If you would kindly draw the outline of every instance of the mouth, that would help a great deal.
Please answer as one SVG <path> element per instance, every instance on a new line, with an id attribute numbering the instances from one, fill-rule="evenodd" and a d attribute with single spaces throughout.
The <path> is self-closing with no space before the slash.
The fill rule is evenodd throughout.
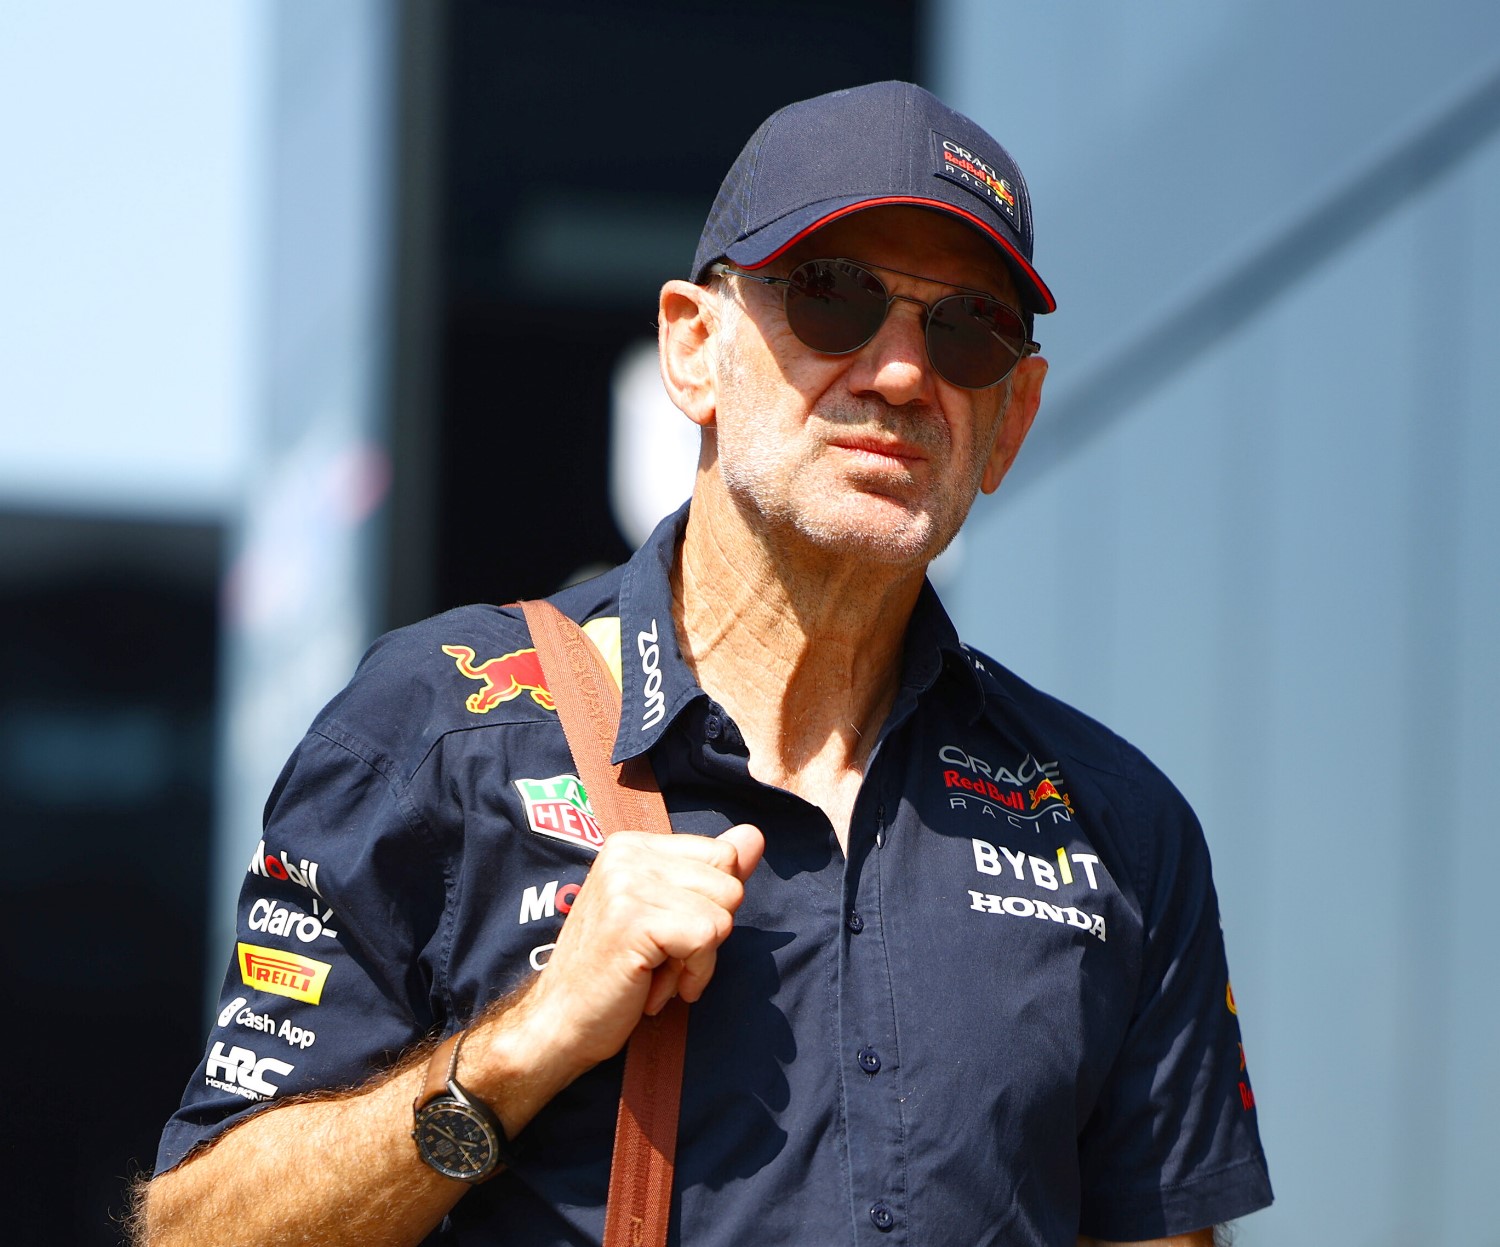
<path id="1" fill-rule="evenodd" d="M 842 435 L 831 439 L 828 444 L 832 447 L 846 452 L 871 465 L 896 466 L 907 468 L 928 458 L 927 454 L 914 444 L 898 439 L 864 435 L 860 436 Z"/>

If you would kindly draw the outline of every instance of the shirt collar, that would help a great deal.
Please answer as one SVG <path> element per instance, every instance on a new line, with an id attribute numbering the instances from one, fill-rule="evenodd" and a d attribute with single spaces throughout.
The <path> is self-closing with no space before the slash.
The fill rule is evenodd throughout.
<path id="1" fill-rule="evenodd" d="M 971 721 L 983 711 L 985 691 L 980 674 L 930 582 L 925 580 L 908 626 L 904 645 L 902 689 L 915 697 L 929 692 L 945 674 L 951 677 L 956 711 Z"/>
<path id="2" fill-rule="evenodd" d="M 683 658 L 675 628 L 670 576 L 675 554 L 685 528 L 689 504 L 684 504 L 677 512 L 663 519 L 626 565 L 620 590 L 622 710 L 613 761 L 619 762 L 650 749 L 685 705 L 701 693 Z"/>
<path id="3" fill-rule="evenodd" d="M 702 693 L 685 662 L 675 629 L 670 574 L 688 517 L 688 503 L 662 521 L 626 565 L 620 589 L 622 708 L 613 761 L 617 763 L 651 749 L 686 705 Z M 952 676 L 958 703 L 954 708 L 970 720 L 981 714 L 986 697 L 979 668 L 960 641 L 956 629 L 929 582 L 924 582 L 909 625 L 904 645 L 902 692 L 915 699 L 930 690 L 945 673 Z"/>

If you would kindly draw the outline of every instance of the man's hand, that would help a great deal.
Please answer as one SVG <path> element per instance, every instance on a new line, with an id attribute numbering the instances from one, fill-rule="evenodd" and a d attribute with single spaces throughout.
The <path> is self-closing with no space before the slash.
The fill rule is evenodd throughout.
<path id="1" fill-rule="evenodd" d="M 764 853 L 764 837 L 756 827 L 740 824 L 711 839 L 697 836 L 618 832 L 607 838 L 564 924 L 550 960 L 524 1002 L 525 1019 L 551 1038 L 549 1046 L 577 1062 L 571 1077 L 619 1052 L 643 1014 L 656 1014 L 676 994 L 689 1003 L 700 998 L 714 972 L 718 948 L 729 935 L 749 877 Z"/>

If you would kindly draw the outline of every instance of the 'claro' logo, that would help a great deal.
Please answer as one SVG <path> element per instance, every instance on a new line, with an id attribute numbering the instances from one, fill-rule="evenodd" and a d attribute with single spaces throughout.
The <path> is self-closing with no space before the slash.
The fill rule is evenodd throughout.
<path id="1" fill-rule="evenodd" d="M 243 983 L 256 990 L 299 1000 L 312 1005 L 318 1005 L 331 964 L 305 956 L 240 942 L 237 948 Z"/>
<path id="2" fill-rule="evenodd" d="M 309 914 L 261 897 L 252 904 L 246 924 L 251 930 L 278 936 L 293 935 L 303 943 L 310 943 L 325 935 L 337 938 L 338 932 L 329 925 L 334 915 L 331 909 L 320 908 L 315 899 L 310 903 L 313 913 Z"/>

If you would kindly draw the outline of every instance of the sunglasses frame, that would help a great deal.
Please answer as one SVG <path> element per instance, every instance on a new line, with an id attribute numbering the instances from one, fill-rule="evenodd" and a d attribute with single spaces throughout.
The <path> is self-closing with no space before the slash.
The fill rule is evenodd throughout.
<path id="1" fill-rule="evenodd" d="M 963 385 L 948 378 L 933 359 L 929 334 L 932 321 L 938 306 L 950 299 L 979 296 L 997 304 L 1012 312 L 1024 328 L 1025 318 L 1020 311 L 986 291 L 961 287 L 954 293 L 929 303 L 911 296 L 891 293 L 876 270 L 937 284 L 946 284 L 935 279 L 845 257 L 816 257 L 797 264 L 792 272 L 811 264 L 841 264 L 862 272 L 871 277 L 885 294 L 885 309 L 870 335 L 845 351 L 826 351 L 808 343 L 797 335 L 805 347 L 819 354 L 838 356 L 854 354 L 872 341 L 884 325 L 894 302 L 904 301 L 916 304 L 927 312 L 923 320 L 924 342 L 930 366 L 945 382 L 958 388 L 977 391 L 992 388 L 1009 377 L 1020 360 L 1040 351 L 1040 343 L 1027 337 L 1014 359 L 998 378 L 981 386 Z M 772 286 L 783 285 L 783 311 L 791 328 L 791 315 L 786 303 L 795 287 L 794 279 L 752 273 L 723 262 L 716 262 L 709 271 L 716 274 L 737 276 Z M 996 335 L 1003 345 L 1010 345 Z"/>

